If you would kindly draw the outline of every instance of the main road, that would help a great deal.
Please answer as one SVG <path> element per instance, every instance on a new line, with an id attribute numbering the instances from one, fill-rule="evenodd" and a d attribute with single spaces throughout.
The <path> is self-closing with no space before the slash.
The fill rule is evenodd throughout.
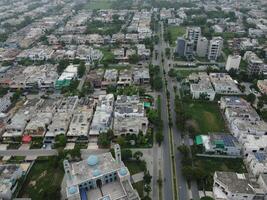
<path id="1" fill-rule="evenodd" d="M 177 186 L 179 200 L 190 200 L 189 192 L 186 180 L 182 174 L 181 156 L 179 151 L 176 150 L 176 147 L 183 144 L 181 131 L 176 126 L 175 100 L 176 94 L 173 87 L 177 82 L 172 80 L 167 74 L 166 76 L 167 88 L 170 94 L 170 113 L 172 122 L 172 126 L 171 131 L 173 141 L 170 141 L 169 132 L 169 124 L 167 104 L 167 99 L 166 92 L 164 89 L 161 94 L 162 98 L 162 106 L 161 104 L 163 125 L 164 140 L 162 145 L 163 151 L 163 177 L 165 181 L 163 182 L 164 198 L 165 200 L 169 200 L 174 199 L 173 195 L 174 193 L 173 188 L 172 169 L 172 165 L 170 155 L 171 153 L 170 148 L 170 142 L 173 142 L 176 174 Z M 153 64 L 161 66 L 162 71 L 161 72 L 163 75 L 163 70 L 168 73 L 171 61 L 165 57 L 165 48 L 169 47 L 169 44 L 165 42 L 163 38 L 164 30 L 163 23 L 160 23 L 160 39 L 158 45 L 155 46 L 155 50 L 158 52 L 158 56 L 157 60 L 153 55 Z M 198 200 L 199 198 L 197 186 L 194 182 L 191 186 L 192 193 L 192 197 L 194 200 Z"/>

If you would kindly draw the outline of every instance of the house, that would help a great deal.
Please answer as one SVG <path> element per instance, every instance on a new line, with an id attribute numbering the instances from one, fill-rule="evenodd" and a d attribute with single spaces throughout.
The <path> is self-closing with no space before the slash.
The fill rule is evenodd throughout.
<path id="1" fill-rule="evenodd" d="M 113 127 L 114 135 L 118 136 L 120 135 L 133 134 L 137 135 L 140 131 L 141 132 L 145 135 L 148 127 L 148 120 L 145 116 L 144 103 L 140 101 L 140 100 L 139 96 L 130 96 L 118 95 L 115 103 L 114 112 L 114 120 Z"/>
<path id="2" fill-rule="evenodd" d="M 43 137 L 45 134 L 47 130 L 47 127 L 50 123 L 52 119 L 53 114 L 49 112 L 45 113 L 41 113 L 37 112 L 39 113 L 34 114 L 27 125 L 26 126 L 24 132 L 25 135 L 29 135 L 33 137 Z"/>
<path id="3" fill-rule="evenodd" d="M 150 82 L 150 80 L 149 69 L 145 68 L 134 68 L 133 71 L 133 83 L 137 85 L 142 85 L 151 83 Z"/>
<path id="4" fill-rule="evenodd" d="M 11 200 L 13 195 L 16 190 L 18 186 L 18 180 L 22 177 L 23 173 L 23 170 L 20 165 L 14 164 L 7 164 L 5 165 L 0 165 L 0 181 L 1 179 L 0 188 L 0 198 L 3 199 Z"/>
<path id="5" fill-rule="evenodd" d="M 89 136 L 97 136 L 101 133 L 108 131 L 108 129 L 110 129 L 112 122 L 112 118 L 114 99 L 114 95 L 112 94 L 108 94 L 106 95 L 100 95 L 99 98 L 95 111 L 91 125 L 89 133 Z"/>
<path id="6" fill-rule="evenodd" d="M 244 200 L 263 199 L 264 197 L 264 192 L 262 188 L 257 184 L 251 181 L 249 178 L 248 174 L 240 174 L 233 172 L 222 172 L 216 171 L 214 175 L 213 194 L 215 200 Z"/>
<path id="7" fill-rule="evenodd" d="M 101 84 L 102 88 L 104 89 L 108 86 L 112 86 L 113 84 L 113 86 L 117 84 L 118 75 L 118 71 L 115 69 L 107 69 L 104 74 L 104 76 L 103 80 Z"/>
<path id="8" fill-rule="evenodd" d="M 124 86 L 128 86 L 132 85 L 132 72 L 130 70 L 126 69 L 124 70 L 122 70 L 120 71 L 117 83 L 117 86 L 124 87 Z"/>
<path id="9" fill-rule="evenodd" d="M 216 93 L 219 94 L 226 95 L 241 94 L 241 92 L 237 86 L 235 81 L 231 78 L 231 76 L 225 73 L 210 73 L 209 76 L 212 84 Z"/>
<path id="10" fill-rule="evenodd" d="M 224 112 L 226 108 L 249 108 L 250 106 L 250 105 L 247 101 L 240 97 L 236 96 L 222 96 L 220 100 L 220 107 Z"/>
<path id="11" fill-rule="evenodd" d="M 267 135 L 258 136 L 252 135 L 246 135 L 239 140 L 242 145 L 242 151 L 245 156 L 247 156 L 252 153 L 262 153 L 266 152 L 267 148 Z"/>
<path id="12" fill-rule="evenodd" d="M 188 78 L 190 85 L 190 92 L 192 96 L 193 99 L 198 99 L 202 97 L 211 101 L 214 100 L 216 94 L 213 88 L 208 75 L 206 74 L 208 73 L 200 72 L 198 74 L 194 73 L 190 74 Z"/>
<path id="13" fill-rule="evenodd" d="M 203 145 L 204 149 L 205 149 L 205 153 L 224 154 L 232 156 L 240 156 L 241 152 L 241 146 L 235 137 L 231 135 L 227 134 L 222 134 L 224 133 L 219 134 L 213 133 L 208 134 L 210 135 L 200 135 L 196 137 L 196 144 L 199 145 Z"/>
<path id="14" fill-rule="evenodd" d="M 86 81 L 87 82 L 89 82 L 92 87 L 97 88 L 101 88 L 102 85 L 101 85 L 104 74 L 104 70 L 100 69 L 96 69 L 98 70 L 89 70 L 91 71 L 87 74 Z"/>
<path id="15" fill-rule="evenodd" d="M 7 94 L 0 98 L 0 113 L 5 112 L 8 110 L 11 105 L 11 98 L 13 94 L 14 93 L 7 93 Z"/>
<path id="16" fill-rule="evenodd" d="M 267 79 L 263 80 L 258 80 L 257 82 L 257 86 L 261 92 L 261 93 L 266 95 L 267 93 Z"/>
<path id="17" fill-rule="evenodd" d="M 61 88 L 66 87 L 70 85 L 71 81 L 75 80 L 77 78 L 77 74 L 78 70 L 77 71 L 77 66 L 70 64 L 72 65 L 67 66 L 67 67 L 63 72 L 58 79 L 55 84 L 55 88 L 58 89 L 63 89 Z"/>
<path id="18" fill-rule="evenodd" d="M 248 155 L 244 160 L 247 167 L 247 168 L 251 174 L 255 177 L 259 177 L 260 174 L 267 174 L 267 152 L 265 151 L 262 152 L 250 153 Z"/>

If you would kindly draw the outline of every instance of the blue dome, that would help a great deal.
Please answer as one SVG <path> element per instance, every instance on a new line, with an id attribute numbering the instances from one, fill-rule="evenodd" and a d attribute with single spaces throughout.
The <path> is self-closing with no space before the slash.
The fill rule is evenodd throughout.
<path id="1" fill-rule="evenodd" d="M 99 169 L 95 169 L 92 173 L 94 177 L 98 176 L 102 173 L 101 172 Z"/>
<path id="2" fill-rule="evenodd" d="M 94 155 L 90 155 L 87 160 L 87 164 L 91 166 L 93 166 L 97 164 L 98 162 L 98 157 Z"/>
<path id="3" fill-rule="evenodd" d="M 75 194 L 77 192 L 77 188 L 74 186 L 72 186 L 68 188 L 68 192 L 71 194 Z"/>
<path id="4" fill-rule="evenodd" d="M 107 196 L 102 199 L 103 200 L 109 200 L 111 199 Z"/>
<path id="5" fill-rule="evenodd" d="M 123 176 L 127 175 L 127 173 L 128 173 L 126 168 L 124 167 L 120 169 L 119 172 L 120 175 Z"/>

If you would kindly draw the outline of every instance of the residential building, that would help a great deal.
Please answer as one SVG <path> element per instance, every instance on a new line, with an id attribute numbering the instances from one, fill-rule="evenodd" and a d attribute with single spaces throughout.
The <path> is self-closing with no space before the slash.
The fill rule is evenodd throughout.
<path id="1" fill-rule="evenodd" d="M 104 74 L 104 76 L 103 80 L 101 84 L 101 86 L 104 90 L 107 86 L 116 86 L 118 77 L 118 71 L 115 69 L 107 69 Z"/>
<path id="2" fill-rule="evenodd" d="M 182 37 L 178 37 L 177 39 L 177 43 L 176 52 L 178 56 L 183 57 L 184 55 L 186 44 L 186 40 Z"/>
<path id="3" fill-rule="evenodd" d="M 239 68 L 240 63 L 241 59 L 241 56 L 239 55 L 229 55 L 227 59 L 226 65 L 225 67 L 226 71 L 229 71 L 231 69 L 238 70 Z"/>
<path id="4" fill-rule="evenodd" d="M 134 190 L 131 184 L 131 180 L 129 171 L 121 160 L 121 154 L 120 147 L 117 143 L 114 147 L 115 151 L 115 160 L 110 152 L 96 155 L 91 155 L 86 159 L 79 162 L 71 163 L 71 164 L 65 159 L 63 163 L 66 177 L 66 189 L 67 199 L 72 200 L 78 200 L 83 199 L 87 199 L 88 195 L 91 199 L 98 200 L 113 200 L 117 199 L 132 200 L 140 200 L 138 193 Z"/>
<path id="5" fill-rule="evenodd" d="M 267 142 L 266 144 L 267 139 L 267 135 L 258 136 L 254 135 L 246 135 L 242 137 L 239 140 L 242 145 L 242 151 L 244 155 L 244 156 L 248 156 L 249 154 L 256 153 L 263 153 L 267 151 Z"/>
<path id="6" fill-rule="evenodd" d="M 109 94 L 105 95 L 100 95 L 99 98 L 98 103 L 96 107 L 95 111 L 91 125 L 89 133 L 90 136 L 98 136 L 100 133 L 107 132 L 109 128 L 110 129 L 112 122 L 112 118 L 114 99 L 114 95 L 112 94 Z"/>
<path id="7" fill-rule="evenodd" d="M 241 94 L 241 92 L 237 86 L 235 81 L 231 78 L 231 76 L 225 73 L 210 73 L 209 75 L 210 79 L 215 91 L 217 94 L 230 95 L 237 94 Z"/>
<path id="8" fill-rule="evenodd" d="M 8 110 L 11 105 L 11 98 L 13 94 L 14 93 L 7 93 L 7 94 L 0 98 L 0 113 L 5 112 Z"/>
<path id="9" fill-rule="evenodd" d="M 132 85 L 132 72 L 130 70 L 126 69 L 124 70 L 122 70 L 120 71 L 117 83 L 118 86 L 125 87 L 123 86 L 128 86 Z"/>
<path id="10" fill-rule="evenodd" d="M 251 181 L 248 174 L 240 174 L 233 172 L 222 172 L 216 171 L 214 175 L 213 193 L 215 200 L 243 200 L 264 199 L 264 192 L 262 188 L 257 184 Z"/>
<path id="11" fill-rule="evenodd" d="M 186 34 L 186 38 L 191 41 L 193 41 L 193 49 L 195 49 L 197 45 L 198 41 L 198 40 L 201 36 L 201 28 L 199 27 L 187 27 Z"/>
<path id="12" fill-rule="evenodd" d="M 250 153 L 248 155 L 244 160 L 248 170 L 254 177 L 259 177 L 260 174 L 267 174 L 267 152 L 265 151 L 260 151 L 262 152 Z"/>
<path id="13" fill-rule="evenodd" d="M 206 37 L 199 37 L 198 39 L 196 53 L 198 57 L 206 57 L 208 52 L 208 43 L 209 43 Z"/>
<path id="14" fill-rule="evenodd" d="M 200 135 L 196 137 L 196 144 L 199 145 L 203 145 L 204 149 L 205 149 L 205 153 L 224 154 L 232 156 L 240 156 L 241 152 L 241 146 L 238 141 L 235 137 L 229 134 L 225 134 L 221 133 L 217 134 L 215 133 L 211 133 L 208 135 Z"/>
<path id="15" fill-rule="evenodd" d="M 192 96 L 193 99 L 197 99 L 201 98 L 210 100 L 210 101 L 214 100 L 216 94 L 213 88 L 208 75 L 204 72 L 199 72 L 198 74 L 194 73 L 193 73 L 188 77 L 190 85 L 190 92 Z"/>
<path id="16" fill-rule="evenodd" d="M 208 53 L 208 59 L 212 61 L 215 61 L 220 57 L 222 48 L 223 46 L 223 41 L 222 37 L 213 37 L 212 40 L 210 40 L 209 48 Z"/>
<path id="17" fill-rule="evenodd" d="M 71 64 L 71 65 L 68 66 L 63 72 L 58 79 L 55 84 L 56 89 L 62 89 L 62 87 L 66 87 L 70 85 L 71 81 L 75 80 L 77 77 L 77 66 Z"/>
<path id="18" fill-rule="evenodd" d="M 120 135 L 133 134 L 138 135 L 140 131 L 141 132 L 145 135 L 148 127 L 148 120 L 145 116 L 144 103 L 140 101 L 140 100 L 139 96 L 129 96 L 119 95 L 121 96 L 117 96 L 117 99 L 115 103 L 114 114 L 114 120 L 113 127 L 114 135 L 118 136 Z"/>
<path id="19" fill-rule="evenodd" d="M 150 83 L 150 79 L 149 70 L 148 68 L 134 68 L 133 73 L 133 83 L 137 85 L 141 85 L 148 84 Z"/>
<path id="20" fill-rule="evenodd" d="M 0 181 L 1 179 L 0 188 L 0 198 L 2 199 L 11 200 L 15 191 L 16 191 L 18 184 L 18 180 L 22 177 L 23 173 L 23 171 L 20 165 L 14 164 L 8 164 L 6 165 L 0 165 Z"/>
<path id="21" fill-rule="evenodd" d="M 266 95 L 267 93 L 267 79 L 263 80 L 258 80 L 257 82 L 257 86 L 261 93 Z"/>
<path id="22" fill-rule="evenodd" d="M 247 70 L 249 74 L 259 74 L 263 72 L 263 66 L 264 66 L 263 62 L 254 52 L 248 51 L 244 54 L 244 60 L 246 60 L 248 64 Z"/>

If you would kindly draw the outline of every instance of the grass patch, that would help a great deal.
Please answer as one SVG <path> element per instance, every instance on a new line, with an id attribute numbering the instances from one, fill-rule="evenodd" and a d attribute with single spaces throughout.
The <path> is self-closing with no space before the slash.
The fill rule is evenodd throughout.
<path id="1" fill-rule="evenodd" d="M 212 190 L 213 180 L 213 176 L 215 171 L 223 171 L 230 172 L 243 173 L 247 172 L 244 164 L 242 159 L 240 158 L 233 159 L 221 158 L 208 158 L 198 157 L 194 157 L 194 166 L 198 167 L 202 169 L 207 173 L 207 177 L 204 182 L 205 183 L 199 183 L 200 188 L 203 188 L 204 185 L 206 191 L 207 190 Z"/>
<path id="2" fill-rule="evenodd" d="M 46 160 L 42 161 L 37 160 L 31 169 L 22 188 L 20 192 L 19 197 L 35 199 L 42 200 L 49 199 L 60 199 L 60 188 L 61 184 L 64 174 L 63 166 L 59 166 L 55 168 L 50 162 Z"/>
<path id="3" fill-rule="evenodd" d="M 126 160 L 128 161 L 124 161 L 124 163 L 128 169 L 131 175 L 133 175 L 137 173 L 144 172 L 146 169 L 146 165 L 144 161 L 130 160 Z"/>
<path id="4" fill-rule="evenodd" d="M 175 45 L 175 41 L 177 40 L 177 37 L 179 37 L 183 36 L 186 32 L 186 31 L 185 27 L 181 26 L 169 26 L 167 29 L 168 32 L 170 33 L 172 44 Z"/>
<path id="5" fill-rule="evenodd" d="M 111 2 L 113 1 L 105 0 L 93 0 L 95 1 L 90 1 L 85 7 L 85 9 L 90 10 L 105 9 L 109 9 L 111 8 L 113 3 Z"/>
<path id="6" fill-rule="evenodd" d="M 6 148 L 9 149 L 18 149 L 21 145 L 21 143 L 9 143 L 8 147 Z"/>
<path id="7" fill-rule="evenodd" d="M 192 101 L 186 102 L 184 102 L 185 110 L 186 114 L 191 117 L 194 122 L 196 123 L 197 127 L 196 127 L 199 132 L 203 134 L 210 132 L 226 132 L 224 121 L 221 114 L 218 106 L 217 103 L 208 102 Z"/>
<path id="8" fill-rule="evenodd" d="M 141 199 L 142 198 L 144 197 L 144 181 L 140 181 L 136 183 L 134 183 L 132 184 L 134 189 L 136 189 Z"/>
<path id="9" fill-rule="evenodd" d="M 14 163 L 15 164 L 20 163 L 25 160 L 25 156 L 13 156 L 6 162 L 9 163 Z"/>

